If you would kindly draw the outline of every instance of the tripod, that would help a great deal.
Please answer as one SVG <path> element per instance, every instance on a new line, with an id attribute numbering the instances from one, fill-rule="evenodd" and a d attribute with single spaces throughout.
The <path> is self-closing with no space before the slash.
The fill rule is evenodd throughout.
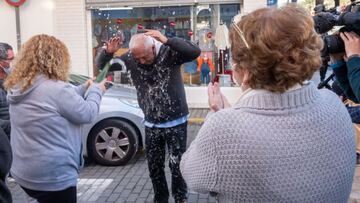
<path id="1" fill-rule="evenodd" d="M 330 80 L 331 80 L 335 77 L 335 73 L 332 73 L 329 77 L 321 81 L 318 86 L 318 89 L 321 89 L 325 87 L 325 88 L 330 89 L 331 89 L 331 86 L 328 84 Z"/>

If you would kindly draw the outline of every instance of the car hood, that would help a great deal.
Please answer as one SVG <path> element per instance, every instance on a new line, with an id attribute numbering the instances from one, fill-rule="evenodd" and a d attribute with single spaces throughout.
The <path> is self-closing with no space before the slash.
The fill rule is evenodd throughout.
<path id="1" fill-rule="evenodd" d="M 137 100 L 137 96 L 136 91 L 134 87 L 131 87 L 123 85 L 115 85 L 106 91 L 105 96 L 108 97 L 124 98 L 128 99 L 132 99 Z"/>

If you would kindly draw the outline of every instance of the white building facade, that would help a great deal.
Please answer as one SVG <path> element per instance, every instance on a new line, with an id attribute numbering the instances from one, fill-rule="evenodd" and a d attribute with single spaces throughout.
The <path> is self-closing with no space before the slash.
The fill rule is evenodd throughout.
<path id="1" fill-rule="evenodd" d="M 178 1 L 172 0 L 52 0 L 28 0 L 19 8 L 20 16 L 20 39 L 22 43 L 26 41 L 32 36 L 42 33 L 55 36 L 66 44 L 70 51 L 72 62 L 72 72 L 92 76 L 96 73 L 93 63 L 94 51 L 101 43 L 115 34 L 113 31 L 120 27 L 127 30 L 134 28 L 140 29 L 160 26 L 167 35 L 188 38 L 201 44 L 203 39 L 212 38 L 218 25 L 223 23 L 229 25 L 232 17 L 239 13 L 246 13 L 268 5 L 269 0 L 185 0 Z M 17 37 L 15 8 L 9 5 L 4 1 L 0 1 L 0 25 L 2 32 L 0 32 L 0 42 L 8 42 L 17 51 Z M 217 72 L 220 72 L 219 67 L 222 66 L 222 73 L 229 66 L 216 60 L 220 54 L 213 43 L 209 45 L 205 43 L 203 53 L 213 59 Z M 195 101 L 191 103 L 203 104 L 206 100 L 206 92 L 199 83 L 199 87 L 188 86 L 187 91 L 188 97 L 202 98 L 203 101 Z M 239 92 L 239 88 L 229 87 L 229 94 L 233 95 L 233 92 Z M 217 73 L 213 73 L 212 77 L 216 77 Z M 225 59 L 230 57 L 222 55 Z M 235 101 L 236 97 L 229 99 Z M 127 51 L 125 46 L 123 51 Z"/>

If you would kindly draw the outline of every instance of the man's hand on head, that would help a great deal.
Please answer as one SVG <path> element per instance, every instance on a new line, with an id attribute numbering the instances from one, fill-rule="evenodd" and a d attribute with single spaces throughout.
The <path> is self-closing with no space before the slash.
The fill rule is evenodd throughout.
<path id="1" fill-rule="evenodd" d="M 147 29 L 144 31 L 146 31 L 145 35 L 152 37 L 158 41 L 164 44 L 168 41 L 168 38 L 163 35 L 160 31 L 156 30 L 151 30 Z"/>
<path id="2" fill-rule="evenodd" d="M 115 38 L 111 38 L 107 43 L 106 41 L 106 52 L 112 54 L 116 52 L 117 50 L 121 48 L 122 42 L 120 38 L 121 37 L 113 37 Z"/>

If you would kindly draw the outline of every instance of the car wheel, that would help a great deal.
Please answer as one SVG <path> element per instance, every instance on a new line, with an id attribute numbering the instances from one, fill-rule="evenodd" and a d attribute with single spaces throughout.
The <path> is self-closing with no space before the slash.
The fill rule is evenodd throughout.
<path id="1" fill-rule="evenodd" d="M 136 131 L 132 125 L 125 121 L 117 119 L 109 119 L 99 123 L 91 130 L 88 142 L 89 146 L 89 153 L 94 160 L 98 163 L 102 165 L 110 166 L 114 166 L 125 165 L 134 156 L 137 151 L 138 147 L 138 138 Z"/>

